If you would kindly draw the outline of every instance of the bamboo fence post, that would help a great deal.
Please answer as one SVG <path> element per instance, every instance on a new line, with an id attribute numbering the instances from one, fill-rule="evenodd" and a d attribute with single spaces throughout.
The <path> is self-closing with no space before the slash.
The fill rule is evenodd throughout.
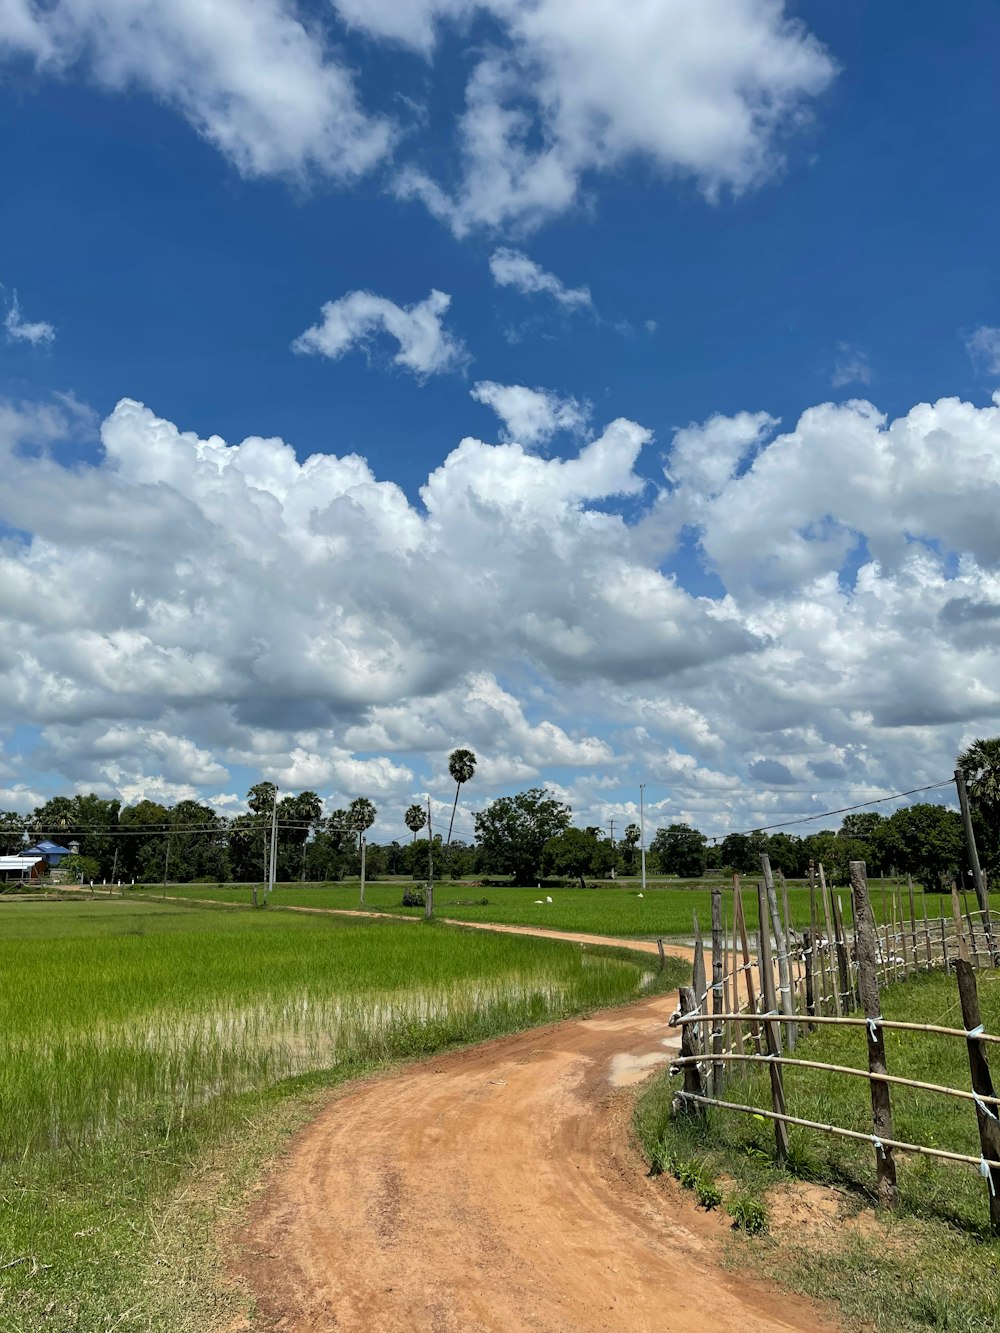
<path id="1" fill-rule="evenodd" d="M 968 960 L 960 958 L 956 963 L 956 974 L 963 1016 L 973 1092 L 977 1098 L 975 1104 L 982 1156 L 981 1170 L 988 1184 L 991 1231 L 1000 1235 L 1000 1169 L 986 1165 L 986 1160 L 1000 1161 L 1000 1123 L 996 1103 L 991 1103 L 992 1109 L 980 1098 L 992 1098 L 996 1095 L 983 1044 L 978 1038 L 983 1028 L 975 972 Z"/>
<path id="2" fill-rule="evenodd" d="M 986 934 L 987 950 L 991 957 L 994 966 L 1000 966 L 1000 952 L 993 943 L 988 893 L 978 854 L 965 782 L 961 769 L 956 769 L 954 774 L 959 800 L 970 864 L 973 871 L 974 886 Z"/>
<path id="3" fill-rule="evenodd" d="M 875 955 L 874 926 L 869 899 L 865 863 L 861 861 L 851 861 L 850 872 L 854 912 L 860 998 L 867 1020 L 868 1065 L 870 1074 L 887 1074 L 887 1070 L 883 1032 L 880 1026 L 881 1010 Z M 889 1086 L 881 1079 L 871 1078 L 869 1083 L 874 1127 L 879 1204 L 884 1207 L 895 1207 L 897 1200 L 896 1171 L 892 1148 L 885 1146 L 883 1140 L 894 1138 Z"/>
<path id="4" fill-rule="evenodd" d="M 734 873 L 734 914 L 739 930 L 742 955 L 744 963 L 744 975 L 750 1027 L 757 1055 L 762 1053 L 762 1049 L 760 1029 L 756 1019 L 757 1005 L 754 989 L 753 976 L 739 876 Z"/>
<path id="5" fill-rule="evenodd" d="M 704 1095 L 704 1089 L 701 1070 L 696 1057 L 700 1055 L 698 1025 L 693 1023 L 684 1023 L 681 1030 L 681 1054 L 686 1060 L 683 1066 L 684 1094 Z M 682 1016 L 697 1011 L 699 1007 L 696 987 L 679 987 L 680 1012 Z M 683 1104 L 685 1113 L 704 1119 L 706 1114 L 704 1107 L 698 1103 L 685 1100 Z"/>
<path id="6" fill-rule="evenodd" d="M 663 939 L 661 937 L 657 939 L 657 944 L 659 959 L 659 969 L 661 972 L 665 969 L 666 963 L 666 959 Z"/>
<path id="7" fill-rule="evenodd" d="M 925 938 L 927 966 L 930 969 L 932 965 L 932 954 L 929 921 L 927 912 L 926 893 L 922 890 L 921 895 L 921 899 Z"/>
<path id="8" fill-rule="evenodd" d="M 837 966 L 841 993 L 841 1005 L 844 1013 L 850 1013 L 854 1007 L 848 955 L 839 896 L 831 895 L 832 899 L 836 937 Z"/>
<path id="9" fill-rule="evenodd" d="M 732 975 L 734 1002 L 733 1012 L 737 1015 L 733 1029 L 733 1049 L 744 1052 L 744 1043 L 743 1026 L 739 1016 L 743 1010 L 743 1003 L 740 991 L 740 977 L 745 975 L 739 961 L 737 924 L 734 904 L 734 912 L 732 938 Z"/>
<path id="10" fill-rule="evenodd" d="M 774 880 L 768 854 L 760 853 L 760 861 L 764 878 L 767 905 L 771 927 L 774 933 L 781 998 L 781 1011 L 786 1017 L 794 1018 L 794 1007 L 791 986 L 791 976 L 789 964 L 787 938 L 783 935 Z M 796 1026 L 793 1022 L 787 1025 L 787 1043 L 789 1050 L 794 1050 L 796 1039 Z M 767 934 L 767 921 L 762 917 L 762 931 Z"/>
<path id="11" fill-rule="evenodd" d="M 807 974 L 807 1008 L 811 1016 L 815 1016 L 817 1009 L 817 981 L 819 977 L 819 971 L 817 962 L 818 948 L 817 909 L 815 885 L 810 884 L 810 926 L 809 949 L 807 956 L 808 969 Z M 814 1024 L 812 1030 L 816 1030 Z"/>
<path id="12" fill-rule="evenodd" d="M 704 1021 L 699 1025 L 700 1033 L 699 1038 L 702 1050 L 706 1051 L 710 1050 L 709 1024 L 710 1020 L 706 1020 L 708 991 L 707 986 L 703 939 L 696 912 L 693 916 L 695 942 L 692 982 L 696 994 L 699 1011 Z"/>
<path id="13" fill-rule="evenodd" d="M 818 867 L 826 929 L 827 945 L 827 950 L 835 1011 L 837 1017 L 842 1016 L 842 1006 L 837 984 L 834 980 L 834 930 L 831 917 L 830 894 L 826 881 L 824 868 L 821 861 Z"/>
<path id="14" fill-rule="evenodd" d="M 953 880 L 951 888 L 951 900 L 957 938 L 958 957 L 967 961 L 969 960 L 968 946 L 964 936 L 960 903 L 957 886 Z"/>
<path id="15" fill-rule="evenodd" d="M 728 1011 L 723 1005 L 723 982 L 724 974 L 721 887 L 715 886 L 711 892 L 712 949 L 712 1007 L 711 1048 L 712 1055 L 721 1055 L 723 1048 L 723 1033 L 718 1016 Z M 724 1088 L 724 1065 L 714 1060 L 711 1071 L 712 1096 L 721 1096 Z"/>
<path id="16" fill-rule="evenodd" d="M 733 1012 L 730 1003 L 731 998 L 729 937 L 728 926 L 728 919 L 724 919 L 723 928 L 723 1012 L 728 1015 Z M 728 1052 L 732 1050 L 732 1022 L 728 1018 L 723 1021 L 723 1049 Z"/>
<path id="17" fill-rule="evenodd" d="M 977 968 L 979 964 L 977 941 L 974 922 L 968 904 L 968 898 L 963 884 L 962 895 L 961 894 L 965 918 L 969 932 L 969 937 L 972 953 L 972 961 Z"/>
<path id="18" fill-rule="evenodd" d="M 945 921 L 943 913 L 940 918 L 940 927 L 943 969 L 947 972 L 949 968 L 949 961 L 947 945 Z"/>
<path id="19" fill-rule="evenodd" d="M 771 956 L 770 930 L 767 924 L 769 905 L 764 884 L 758 882 L 758 908 L 761 925 L 760 938 L 760 952 L 763 991 L 767 1014 L 778 1013 L 774 982 L 774 968 Z M 781 1055 L 780 1025 L 771 1018 L 765 1016 L 763 1023 L 768 1057 L 772 1057 L 768 1062 L 773 1111 L 782 1116 L 786 1115 L 781 1067 L 773 1057 Z M 785 1162 L 788 1150 L 788 1132 L 784 1121 L 775 1120 L 776 1154 L 779 1162 Z"/>
<path id="20" fill-rule="evenodd" d="M 913 962 L 913 971 L 917 972 L 917 937 L 914 890 L 913 888 L 912 875 L 908 875 L 908 893 L 911 929 L 911 955 Z"/>

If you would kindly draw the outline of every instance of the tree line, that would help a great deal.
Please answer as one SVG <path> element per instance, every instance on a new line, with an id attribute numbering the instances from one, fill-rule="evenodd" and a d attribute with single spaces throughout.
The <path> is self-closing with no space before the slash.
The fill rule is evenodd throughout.
<path id="1" fill-rule="evenodd" d="M 27 816 L 0 811 L 0 853 L 13 853 L 41 837 L 80 843 L 80 865 L 69 867 L 85 878 L 147 882 L 259 882 L 267 879 L 272 819 L 276 824 L 276 878 L 282 882 L 335 880 L 360 874 L 361 838 L 365 839 L 366 876 L 397 875 L 415 878 L 509 876 L 513 883 L 532 884 L 545 877 L 586 881 L 639 873 L 641 829 L 632 822 L 615 842 L 599 826 L 574 827 L 571 807 L 540 786 L 492 801 L 475 819 L 475 842 L 452 838 L 460 790 L 474 776 L 476 756 L 462 748 L 449 755 L 449 773 L 457 785 L 447 832 L 427 837 L 427 810 L 415 802 L 402 815 L 412 840 L 368 843 L 366 835 L 378 816 L 374 804 L 363 796 L 325 816 L 320 796 L 311 790 L 278 798 L 274 783 L 257 783 L 247 794 L 248 812 L 228 819 L 204 804 L 186 799 L 171 807 L 146 799 L 129 806 L 94 794 L 53 797 Z M 850 860 L 865 860 L 872 875 L 909 874 L 933 890 L 967 877 L 968 866 L 962 821 L 957 811 L 927 801 L 901 808 L 889 817 L 869 810 L 847 813 L 838 827 L 800 835 L 759 830 L 712 840 L 692 825 L 676 822 L 655 832 L 646 851 L 647 874 L 694 878 L 718 872 L 758 873 L 761 851 L 790 879 L 807 875 L 810 861 L 823 864 L 833 881 L 846 880 Z M 1000 738 L 976 741 L 957 759 L 967 784 L 980 858 L 988 875 L 1000 874 Z"/>

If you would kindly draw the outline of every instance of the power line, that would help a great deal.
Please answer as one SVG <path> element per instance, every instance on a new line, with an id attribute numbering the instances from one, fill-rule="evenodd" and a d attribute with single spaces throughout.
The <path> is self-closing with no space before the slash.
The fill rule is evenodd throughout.
<path id="1" fill-rule="evenodd" d="M 747 836 L 756 832 L 767 832 L 774 829 L 785 828 L 859 810 L 867 807 L 913 795 L 950 786 L 952 778 L 932 784 L 877 798 L 864 802 L 768 825 L 759 826 L 739 832 L 714 835 L 706 835 L 710 841 L 715 842 L 727 836 Z"/>

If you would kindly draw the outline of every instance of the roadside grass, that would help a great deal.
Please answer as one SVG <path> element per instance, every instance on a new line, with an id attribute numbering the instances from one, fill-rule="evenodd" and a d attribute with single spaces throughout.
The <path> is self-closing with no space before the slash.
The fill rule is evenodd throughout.
<path id="1" fill-rule="evenodd" d="M 626 950 L 572 947 L 559 942 L 410 925 L 268 912 L 202 910 L 132 899 L 2 904 L 0 966 L 10 997 L 0 1045 L 0 1327 L 13 1333 L 103 1333 L 112 1328 L 202 1333 L 236 1301 L 212 1283 L 220 1261 L 211 1237 L 218 1211 L 234 1206 L 260 1166 L 331 1085 L 381 1066 L 674 987 L 686 971 L 672 959 L 662 974 Z"/>
<path id="2" fill-rule="evenodd" d="M 711 889 L 703 887 L 648 887 L 641 899 L 636 883 L 590 889 L 550 887 L 541 889 L 472 885 L 445 880 L 435 885 L 434 910 L 437 916 L 463 921 L 545 926 L 552 929 L 637 938 L 674 937 L 691 938 L 694 912 L 707 935 L 711 916 Z M 270 906 L 309 906 L 358 910 L 360 882 L 350 880 L 334 884 L 276 885 Z M 366 885 L 366 911 L 421 916 L 424 909 L 402 907 L 403 892 L 413 881 L 383 879 Z M 172 896 L 245 904 L 251 903 L 251 887 L 246 885 L 181 885 L 168 888 Z M 808 887 L 789 886 L 789 906 L 796 929 L 810 925 L 810 897 Z M 940 894 L 926 895 L 928 916 L 951 916 L 950 899 Z M 882 920 L 882 882 L 874 879 L 871 883 L 872 903 L 877 919 Z M 756 917 L 754 881 L 744 887 L 744 903 L 750 917 Z M 151 899 L 163 891 L 157 886 L 137 886 L 126 893 Z M 845 922 L 852 922 L 850 890 L 839 889 Z M 732 885 L 722 901 L 732 922 Z M 1000 912 L 1000 893 L 990 896 L 994 909 Z M 922 912 L 918 892 L 917 913 L 922 929 Z"/>
<path id="3" fill-rule="evenodd" d="M 1000 1327 L 1000 1239 L 989 1236 L 986 1184 L 975 1168 L 897 1152 L 900 1205 L 892 1217 L 866 1210 L 876 1195 L 873 1146 L 791 1126 L 788 1168 L 775 1167 L 773 1123 L 712 1107 L 705 1121 L 671 1114 L 672 1098 L 680 1077 L 652 1079 L 636 1103 L 635 1126 L 649 1161 L 668 1171 L 683 1163 L 686 1172 L 725 1180 L 724 1193 L 778 1209 L 792 1177 L 837 1188 L 843 1216 L 861 1212 L 862 1224 L 835 1225 L 811 1233 L 808 1224 L 775 1228 L 763 1238 L 742 1237 L 731 1253 L 735 1262 L 747 1263 L 794 1289 L 839 1302 L 848 1326 L 880 1331 L 940 1329 L 969 1331 Z M 895 1138 L 979 1156 L 980 1146 L 972 1102 L 894 1085 L 891 1090 Z M 783 1072 L 787 1108 L 791 1115 L 872 1133 L 867 1079 L 786 1067 Z M 892 1030 L 885 1032 L 888 1072 L 967 1090 L 971 1087 L 965 1043 L 962 1039 Z M 881 1000 L 884 1017 L 962 1027 L 955 978 L 938 972 L 920 975 L 886 989 Z M 796 1056 L 859 1068 L 867 1068 L 864 1029 L 837 1029 L 830 1025 L 800 1039 Z M 726 1098 L 767 1108 L 771 1107 L 767 1073 L 749 1066 L 746 1075 L 727 1074 Z M 986 1031 L 1000 1032 L 1000 972 L 979 973 L 979 994 Z M 990 1048 L 996 1073 L 1000 1063 Z"/>

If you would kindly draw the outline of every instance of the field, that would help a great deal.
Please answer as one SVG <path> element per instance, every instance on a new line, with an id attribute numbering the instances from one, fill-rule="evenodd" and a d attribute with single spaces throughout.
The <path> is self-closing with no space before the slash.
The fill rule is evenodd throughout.
<path id="1" fill-rule="evenodd" d="M 755 1245 L 749 1261 L 769 1267 L 774 1276 L 811 1293 L 840 1300 L 852 1324 L 886 1331 L 934 1328 L 968 1331 L 1000 1327 L 1000 1240 L 987 1238 L 988 1212 L 984 1181 L 974 1168 L 901 1153 L 897 1156 L 900 1203 L 897 1217 L 884 1221 L 885 1235 L 847 1227 L 824 1234 L 819 1252 L 810 1247 L 805 1230 L 784 1246 L 770 1239 Z M 732 1179 L 736 1187 L 762 1199 L 788 1176 L 773 1168 L 774 1137 L 771 1122 L 712 1107 L 706 1125 L 670 1117 L 673 1080 L 658 1077 L 643 1091 L 637 1109 L 637 1127 L 650 1158 L 685 1163 L 697 1173 Z M 874 1153 L 871 1146 L 792 1126 L 788 1166 L 801 1179 L 833 1184 L 855 1208 L 875 1193 Z M 892 1089 L 894 1132 L 897 1139 L 980 1156 L 975 1114 L 969 1102 L 898 1085 Z M 871 1110 L 867 1080 L 789 1067 L 783 1073 L 789 1114 L 871 1133 Z M 888 1070 L 919 1080 L 969 1090 L 970 1078 L 965 1041 L 933 1034 L 886 1031 Z M 954 977 L 931 972 L 884 989 L 881 1009 L 886 1018 L 962 1027 Z M 838 1029 L 830 1025 L 799 1041 L 796 1057 L 866 1069 L 864 1029 Z M 726 1086 L 728 1099 L 763 1107 L 771 1106 L 767 1074 L 755 1070 Z M 1000 973 L 979 973 L 979 993 L 985 1030 L 1000 1033 Z M 994 1078 L 999 1073 L 993 1047 Z"/>
<path id="2" fill-rule="evenodd" d="M 634 938 L 677 937 L 690 939 L 695 912 L 706 935 L 710 925 L 711 887 L 693 886 L 648 887 L 642 898 L 634 881 L 620 887 L 531 889 L 508 887 L 476 887 L 444 880 L 435 886 L 434 909 L 437 915 L 460 921 L 539 925 L 555 929 Z M 360 885 L 356 880 L 338 884 L 314 885 L 277 885 L 271 900 L 273 906 L 310 906 L 344 909 L 358 909 Z M 366 885 L 366 910 L 421 917 L 424 909 L 401 906 L 403 889 L 410 881 L 379 881 Z M 170 895 L 247 905 L 251 901 L 250 886 L 183 885 L 169 888 Z M 798 885 L 788 888 L 789 906 L 796 928 L 808 927 L 810 919 L 809 889 Z M 926 895 L 929 916 L 950 915 L 950 900 L 939 894 Z M 873 907 L 877 918 L 882 920 L 881 880 L 871 881 Z M 837 888 L 846 923 L 852 921 L 850 889 Z M 755 884 L 749 881 L 744 888 L 744 902 L 750 915 L 755 916 Z M 731 882 L 719 880 L 731 922 Z M 148 896 L 160 894 L 159 887 L 137 887 L 127 893 Z M 991 895 L 992 908 L 1000 913 L 1000 893 Z M 917 892 L 917 913 L 921 914 L 921 893 Z M 553 903 L 535 901 L 551 896 Z"/>
<path id="3" fill-rule="evenodd" d="M 190 1252 L 176 1254 L 162 1210 L 211 1149 L 232 1148 L 229 1176 L 275 1146 L 276 1127 L 290 1123 L 286 1105 L 319 1088 L 389 1061 L 485 1038 L 567 1014 L 628 1000 L 650 988 L 677 983 L 676 965 L 659 977 L 637 955 L 446 928 L 267 912 L 226 912 L 137 899 L 0 904 L 0 965 L 11 996 L 0 1044 L 0 1265 L 0 1329 L 28 1333 L 163 1328 L 175 1333 L 206 1326 Z"/>

